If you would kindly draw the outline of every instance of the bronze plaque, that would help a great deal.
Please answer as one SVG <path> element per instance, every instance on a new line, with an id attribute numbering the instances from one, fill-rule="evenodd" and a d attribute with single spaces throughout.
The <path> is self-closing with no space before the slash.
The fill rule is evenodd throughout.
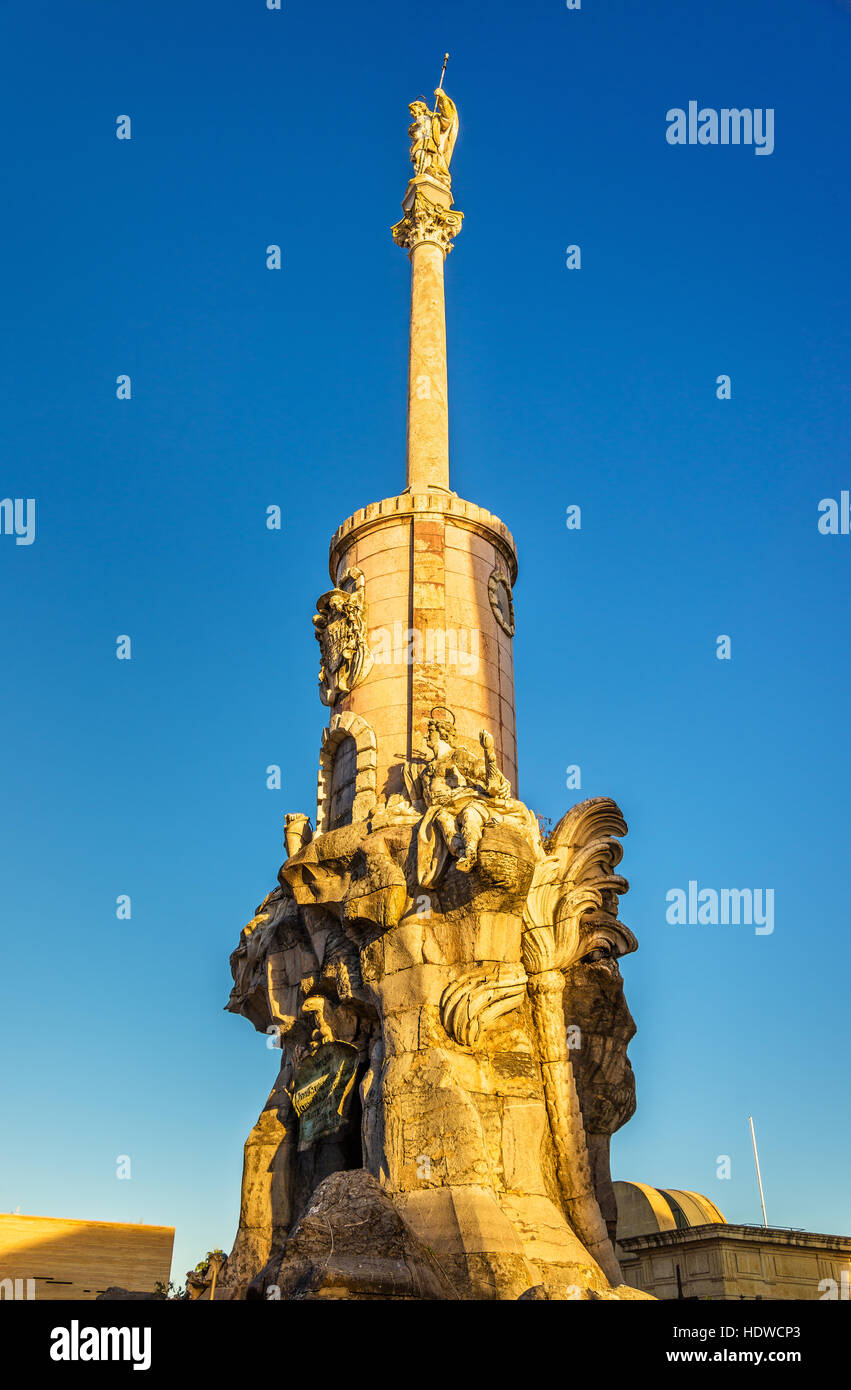
<path id="1" fill-rule="evenodd" d="M 350 1121 L 358 1063 L 358 1050 L 344 1043 L 330 1042 L 324 1044 L 311 1056 L 304 1058 L 299 1064 L 294 1078 L 292 1100 L 299 1122 L 299 1152 L 307 1149 L 320 1139 L 345 1131 Z"/>

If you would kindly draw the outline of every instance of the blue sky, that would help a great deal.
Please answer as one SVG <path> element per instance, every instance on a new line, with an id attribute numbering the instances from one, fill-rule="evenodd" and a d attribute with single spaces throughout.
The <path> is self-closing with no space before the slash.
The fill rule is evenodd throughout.
<path id="1" fill-rule="evenodd" d="M 755 1114 L 770 1222 L 849 1234 L 847 1065 L 849 914 L 843 880 L 851 822 L 847 611 L 851 537 L 819 535 L 817 503 L 848 488 L 848 83 L 851 7 L 836 0 L 720 0 L 707 7 L 584 0 L 580 12 L 553 3 L 294 6 L 269 13 L 262 2 L 4 5 L 4 434 L 0 495 L 37 499 L 35 543 L 0 536 L 3 607 L 3 1117 L 0 1210 L 176 1225 L 175 1276 L 235 1235 L 243 1142 L 271 1087 L 278 1058 L 245 1021 L 223 1012 L 238 931 L 276 879 L 284 811 L 313 808 L 321 727 L 311 613 L 327 582 L 327 540 L 354 508 L 403 487 L 408 262 L 389 237 L 407 179 L 407 102 L 434 89 L 445 48 L 452 53 L 446 84 L 462 115 L 452 174 L 465 225 L 447 265 L 452 487 L 502 516 L 518 542 L 516 668 L 521 796 L 553 820 L 580 796 L 613 795 L 631 824 L 622 866 L 632 885 L 621 911 L 641 943 L 623 967 L 637 1032 L 638 1115 L 613 1142 L 613 1176 L 706 1192 L 734 1222 L 760 1219 L 746 1117 Z M 703 105 L 774 109 L 776 150 L 668 145 L 665 112 L 693 99 Z M 776 930 L 667 924 L 666 892 L 688 885 L 774 888 Z M 566 765 L 582 766 L 582 793 L 565 789 Z M 116 661 L 116 636 L 132 635 L 133 661 Z M 267 244 L 283 247 L 282 271 L 265 269 Z M 264 529 L 268 505 L 283 507 L 282 531 Z M 283 790 L 265 788 L 268 764 L 283 766 Z M 582 531 L 565 529 L 567 505 L 582 506 Z M 565 247 L 581 245 L 582 270 L 565 269 Z M 117 895 L 132 896 L 132 920 L 115 919 Z M 132 376 L 132 400 L 115 399 L 118 374 Z M 114 138 L 118 115 L 132 116 L 132 140 Z M 717 635 L 731 636 L 732 660 L 716 660 Z M 116 1179 L 117 1155 L 131 1155 L 132 1180 Z M 716 399 L 718 374 L 731 375 L 732 399 Z M 717 1156 L 731 1156 L 732 1179 L 717 1180 Z"/>

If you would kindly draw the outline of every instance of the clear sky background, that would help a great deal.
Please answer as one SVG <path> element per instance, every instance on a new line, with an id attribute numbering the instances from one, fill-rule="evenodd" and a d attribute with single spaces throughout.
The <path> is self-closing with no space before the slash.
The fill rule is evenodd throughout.
<path id="1" fill-rule="evenodd" d="M 239 930 L 277 879 L 285 811 L 312 811 L 322 726 L 311 612 L 328 582 L 327 541 L 353 509 L 403 487 L 409 264 L 390 236 L 408 176 L 407 102 L 435 88 L 444 49 L 452 51 L 446 86 L 462 113 L 452 183 L 466 222 L 447 265 L 452 487 L 503 517 L 518 542 L 516 666 L 521 796 L 554 821 L 581 796 L 613 795 L 631 824 L 622 867 L 633 885 L 621 908 L 641 947 L 622 967 L 636 1022 L 637 1116 L 613 1141 L 613 1176 L 706 1192 L 733 1222 L 761 1219 L 746 1117 L 755 1114 L 771 1224 L 850 1234 L 848 1089 L 849 585 L 851 537 L 818 534 L 818 501 L 849 488 L 848 101 L 851 7 L 836 0 L 682 0 L 564 2 L 294 5 L 267 12 L 263 0 L 4 5 L 3 433 L 0 495 L 37 499 L 37 535 L 30 547 L 2 535 L 2 1139 L 0 1211 L 176 1225 L 175 1278 L 236 1233 L 243 1144 L 272 1083 L 279 1058 L 245 1020 L 223 1012 Z M 688 104 L 775 109 L 775 151 L 667 145 L 665 114 Z M 668 925 L 665 893 L 693 879 L 703 887 L 774 888 L 775 928 Z M 582 792 L 565 789 L 567 764 L 582 766 Z M 265 268 L 267 244 L 282 245 L 282 271 Z M 132 636 L 132 662 L 115 659 L 117 635 Z M 567 505 L 582 506 L 582 531 L 565 529 Z M 270 763 L 283 766 L 283 790 L 265 788 Z M 718 374 L 732 376 L 732 400 L 715 399 Z M 732 661 L 716 660 L 717 635 L 732 637 Z M 132 896 L 132 920 L 116 920 L 117 895 Z M 118 374 L 132 376 L 132 400 L 116 400 Z M 283 507 L 281 532 L 264 527 L 270 504 Z M 582 270 L 565 269 L 569 243 L 581 245 Z M 132 116 L 132 141 L 115 139 L 120 114 Z M 117 1155 L 131 1156 L 131 1180 L 116 1178 Z M 717 1156 L 731 1156 L 732 1178 L 716 1178 Z"/>

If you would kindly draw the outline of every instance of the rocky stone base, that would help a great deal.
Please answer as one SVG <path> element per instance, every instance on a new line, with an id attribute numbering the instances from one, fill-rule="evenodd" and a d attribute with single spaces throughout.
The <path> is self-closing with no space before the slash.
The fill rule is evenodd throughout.
<path id="1" fill-rule="evenodd" d="M 647 1296 L 627 1286 L 609 1289 L 598 1268 L 576 1264 L 559 1268 L 550 1265 L 546 1283 L 535 1283 L 535 1271 L 541 1278 L 541 1265 L 532 1265 L 519 1251 L 465 1249 L 462 1254 L 446 1248 L 436 1227 L 437 1252 L 403 1215 L 404 1205 L 363 1169 L 333 1173 L 318 1186 L 305 1214 L 255 1278 L 246 1284 L 230 1279 L 225 1268 L 215 1298 L 255 1300 L 382 1300 L 386 1301 L 527 1300 L 640 1299 Z"/>
<path id="2" fill-rule="evenodd" d="M 250 1299 L 312 1300 L 317 1299 L 444 1300 L 458 1297 L 432 1251 L 415 1234 L 376 1179 L 361 1169 L 332 1174 L 317 1187 L 307 1211 L 281 1249 L 275 1252 L 263 1270 L 244 1290 L 234 1289 L 229 1296 Z"/>

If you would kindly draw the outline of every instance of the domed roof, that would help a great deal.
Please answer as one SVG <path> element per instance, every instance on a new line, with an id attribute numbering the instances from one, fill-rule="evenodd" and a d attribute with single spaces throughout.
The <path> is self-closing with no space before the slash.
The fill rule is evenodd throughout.
<path id="1" fill-rule="evenodd" d="M 676 1189 L 657 1189 L 642 1183 L 617 1181 L 613 1185 L 617 1201 L 618 1217 L 618 1239 L 670 1230 L 713 1224 L 727 1224 L 723 1214 L 708 1197 L 694 1192 Z"/>

